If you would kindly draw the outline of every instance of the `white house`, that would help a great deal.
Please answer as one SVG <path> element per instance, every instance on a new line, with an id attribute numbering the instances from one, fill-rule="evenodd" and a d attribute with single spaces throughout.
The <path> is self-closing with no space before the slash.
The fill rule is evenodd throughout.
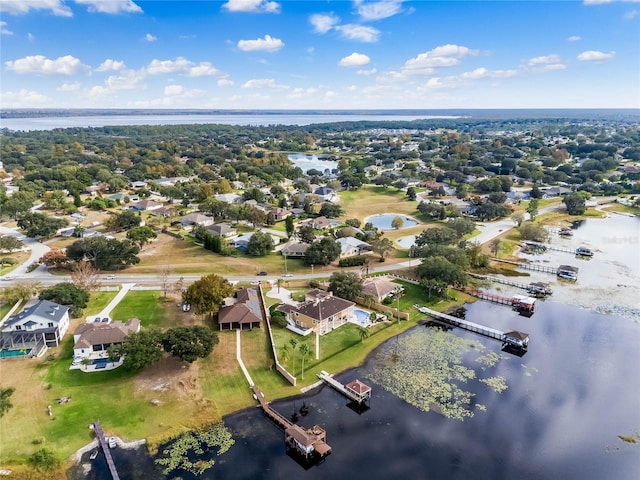
<path id="1" fill-rule="evenodd" d="M 341 249 L 340 258 L 342 258 L 360 255 L 371 251 L 371 245 L 358 239 L 354 237 L 343 237 L 336 240 L 340 245 Z"/>
<path id="2" fill-rule="evenodd" d="M 2 327 L 0 338 L 0 349 L 17 350 L 32 349 L 30 355 L 37 356 L 43 353 L 47 347 L 55 347 L 59 345 L 69 327 L 69 307 L 45 300 L 40 301 L 8 319 Z"/>

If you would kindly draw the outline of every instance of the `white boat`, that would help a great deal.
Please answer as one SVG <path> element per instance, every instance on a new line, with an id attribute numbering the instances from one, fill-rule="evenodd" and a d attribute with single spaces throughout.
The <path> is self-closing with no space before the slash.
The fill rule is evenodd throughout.
<path id="1" fill-rule="evenodd" d="M 108 444 L 109 448 L 116 448 L 117 446 L 117 441 L 115 437 L 109 437 L 108 440 Z"/>
<path id="2" fill-rule="evenodd" d="M 91 459 L 89 460 L 94 460 L 98 455 L 98 449 L 94 449 L 91 453 L 89 458 Z"/>

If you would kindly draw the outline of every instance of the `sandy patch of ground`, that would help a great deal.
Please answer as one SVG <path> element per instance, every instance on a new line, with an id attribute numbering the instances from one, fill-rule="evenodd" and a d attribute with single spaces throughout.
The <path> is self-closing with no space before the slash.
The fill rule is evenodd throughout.
<path id="1" fill-rule="evenodd" d="M 136 392 L 143 393 L 157 392 L 158 394 L 163 393 L 174 393 L 181 397 L 189 398 L 191 400 L 198 400 L 202 398 L 199 382 L 199 368 L 197 362 L 190 364 L 181 361 L 170 355 L 166 355 L 161 361 L 144 369 L 135 379 L 135 386 Z"/>

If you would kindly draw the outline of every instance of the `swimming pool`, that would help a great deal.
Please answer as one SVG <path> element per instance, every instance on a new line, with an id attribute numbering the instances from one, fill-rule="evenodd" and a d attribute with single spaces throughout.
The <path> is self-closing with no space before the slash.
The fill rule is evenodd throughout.
<path id="1" fill-rule="evenodd" d="M 356 322 L 362 326 L 366 326 L 370 324 L 370 312 L 360 309 L 354 309 L 353 313 L 356 318 Z"/>
<path id="2" fill-rule="evenodd" d="M 32 348 L 22 348 L 24 349 L 12 350 L 8 350 L 4 349 L 0 350 L 0 358 L 6 358 L 21 357 L 28 356 L 32 350 Z"/>

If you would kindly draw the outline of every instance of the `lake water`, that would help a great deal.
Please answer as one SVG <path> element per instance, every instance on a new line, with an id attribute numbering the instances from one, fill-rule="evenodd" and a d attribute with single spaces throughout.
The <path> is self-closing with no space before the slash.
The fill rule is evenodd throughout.
<path id="1" fill-rule="evenodd" d="M 25 118 L 0 118 L 0 127 L 15 131 L 50 130 L 58 128 L 119 126 L 124 125 L 170 125 L 193 124 L 217 124 L 251 126 L 286 125 L 304 125 L 339 122 L 350 122 L 363 120 L 380 121 L 410 121 L 418 119 L 439 118 L 457 118 L 457 116 L 435 115 L 422 113 L 408 114 L 397 113 L 381 114 L 375 114 L 360 112 L 330 114 L 292 113 L 279 114 L 257 113 L 200 114 L 130 115 L 99 115 Z"/>
<path id="2" fill-rule="evenodd" d="M 625 319 L 589 312 L 575 307 L 543 302 L 532 318 L 521 317 L 507 307 L 478 302 L 468 307 L 467 318 L 503 330 L 514 328 L 528 332 L 531 338 L 529 350 L 522 358 L 506 354 L 491 373 L 505 378 L 508 389 L 499 394 L 477 382 L 467 386 L 475 395 L 474 401 L 485 405 L 486 409 L 463 421 L 446 418 L 437 413 L 421 411 L 377 385 L 371 378 L 383 366 L 378 361 L 382 351 L 393 348 L 394 340 L 389 341 L 360 368 L 336 376 L 343 384 L 357 378 L 374 388 L 370 409 L 360 414 L 349 408 L 346 399 L 329 387 L 321 387 L 312 393 L 293 399 L 272 402 L 273 408 L 288 417 L 305 403 L 311 411 L 297 422 L 306 428 L 318 424 L 327 431 L 327 440 L 333 450 L 324 462 L 307 469 L 285 453 L 283 433 L 255 407 L 227 417 L 225 423 L 233 433 L 236 443 L 210 471 L 199 477 L 183 475 L 185 479 L 280 479 L 285 478 L 318 479 L 442 478 L 453 479 L 560 479 L 601 480 L 607 478 L 626 480 L 637 479 L 640 471 L 640 446 L 623 442 L 618 436 L 637 435 L 640 422 L 640 374 L 640 326 Z M 501 352 L 499 342 L 461 331 L 453 331 L 454 335 L 481 341 L 489 351 Z M 476 361 L 464 360 L 481 377 L 487 375 Z M 420 326 L 404 335 L 416 335 Z"/>
<path id="3" fill-rule="evenodd" d="M 312 154 L 296 153 L 288 154 L 288 159 L 296 166 L 302 169 L 305 174 L 312 169 L 318 170 L 324 173 L 331 173 L 332 170 L 337 169 L 338 162 L 326 159 L 320 156 Z"/>

